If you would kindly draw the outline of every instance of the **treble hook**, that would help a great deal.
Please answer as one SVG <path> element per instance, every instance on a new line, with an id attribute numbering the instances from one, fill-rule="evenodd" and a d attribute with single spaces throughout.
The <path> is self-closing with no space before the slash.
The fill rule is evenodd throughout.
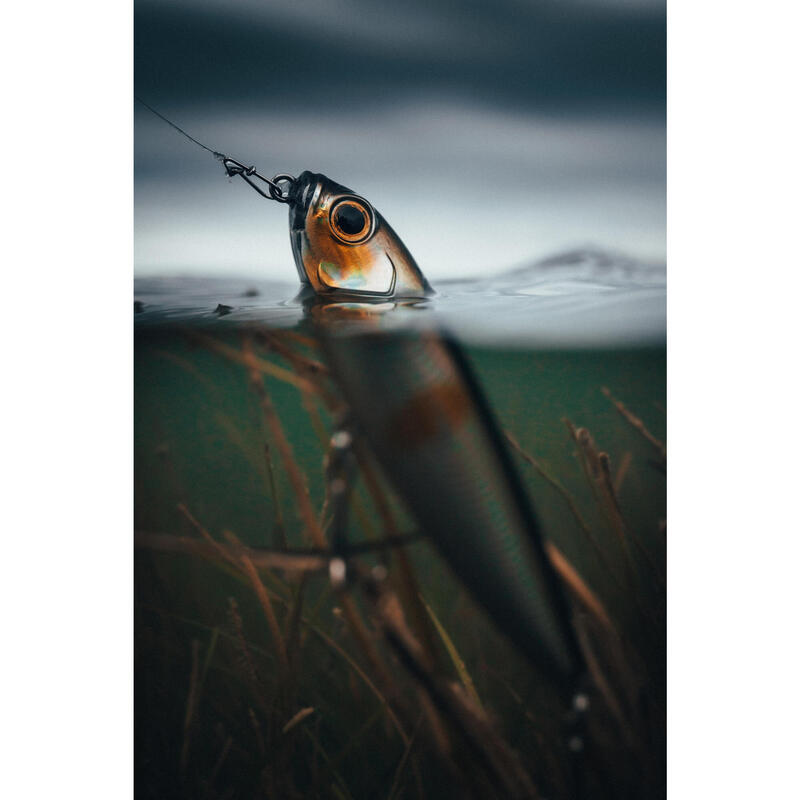
<path id="1" fill-rule="evenodd" d="M 240 176 L 262 197 L 284 203 L 291 203 L 287 190 L 285 194 L 279 183 L 287 183 L 292 184 L 295 180 L 293 176 L 285 173 L 279 173 L 269 179 L 259 173 L 254 166 L 247 166 L 233 158 L 220 153 L 214 153 L 222 162 L 228 177 Z M 268 193 L 262 190 L 251 178 L 257 178 L 268 185 Z"/>

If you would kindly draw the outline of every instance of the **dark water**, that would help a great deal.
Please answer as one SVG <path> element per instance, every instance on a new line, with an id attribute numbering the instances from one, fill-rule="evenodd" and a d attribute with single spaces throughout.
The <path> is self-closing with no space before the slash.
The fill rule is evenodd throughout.
<path id="1" fill-rule="evenodd" d="M 136 282 L 135 379 L 136 674 L 136 757 L 137 797 L 414 797 L 507 796 L 501 780 L 478 762 L 455 722 L 444 720 L 453 758 L 444 757 L 419 699 L 419 686 L 375 631 L 375 611 L 358 591 L 338 596 L 325 575 L 261 571 L 281 635 L 294 642 L 291 678 L 283 674 L 263 604 L 241 570 L 222 559 L 162 551 L 152 543 L 164 535 L 203 540 L 178 503 L 216 540 L 229 546 L 231 533 L 249 547 L 309 549 L 298 491 L 242 355 L 247 352 L 280 369 L 260 376 L 317 516 L 326 509 L 325 457 L 337 417 L 319 395 L 300 390 L 290 377 L 303 374 L 292 354 L 322 360 L 301 304 L 291 301 L 295 287 L 224 280 L 148 279 Z M 637 755 L 599 736 L 617 796 L 659 796 L 663 791 L 665 472 L 659 449 L 614 406 L 604 387 L 643 423 L 650 438 L 665 442 L 664 270 L 599 253 L 574 253 L 490 281 L 441 285 L 437 298 L 421 307 L 388 309 L 377 324 L 396 333 L 443 328 L 458 339 L 500 425 L 540 467 L 513 455 L 548 540 L 555 544 L 607 609 L 634 667 L 611 677 L 635 702 Z M 420 594 L 456 650 L 489 719 L 544 796 L 571 796 L 576 778 L 564 746 L 563 707 L 546 681 L 491 624 L 426 538 L 405 547 Z M 386 518 L 362 478 L 356 477 L 348 527 L 351 542 L 386 536 Z M 586 429 L 607 458 L 619 516 L 608 509 L 569 426 Z M 399 532 L 414 531 L 414 517 L 382 479 L 385 500 Z M 437 674 L 465 686 L 464 674 L 439 636 Z M 397 554 L 363 556 L 365 565 L 386 560 L 392 585 L 401 586 L 405 574 Z M 349 614 L 357 614 L 371 644 L 365 647 Z M 315 709 L 284 733 L 284 726 L 300 709 Z M 585 768 L 591 785 L 604 785 L 597 769 Z"/>

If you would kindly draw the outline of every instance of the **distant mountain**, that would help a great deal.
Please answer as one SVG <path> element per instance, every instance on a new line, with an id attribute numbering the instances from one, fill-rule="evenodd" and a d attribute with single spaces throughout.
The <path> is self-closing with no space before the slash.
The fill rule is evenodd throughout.
<path id="1" fill-rule="evenodd" d="M 578 282 L 588 282 L 612 285 L 660 286 L 666 283 L 666 265 L 662 262 L 645 262 L 622 253 L 591 247 L 583 247 L 556 254 L 523 266 L 517 267 L 493 277 L 490 281 L 493 286 L 518 286 L 533 283 L 561 281 Z"/>

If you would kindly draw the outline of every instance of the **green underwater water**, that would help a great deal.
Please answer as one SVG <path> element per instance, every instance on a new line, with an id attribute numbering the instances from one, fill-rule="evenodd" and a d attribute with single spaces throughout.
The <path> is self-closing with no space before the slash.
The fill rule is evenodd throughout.
<path id="1" fill-rule="evenodd" d="M 137 797 L 424 797 L 489 796 L 498 788 L 464 764 L 461 776 L 443 764 L 423 732 L 422 716 L 401 720 L 409 735 L 419 728 L 409 756 L 376 693 L 351 665 L 352 660 L 378 687 L 379 681 L 342 617 L 341 603 L 325 574 L 309 575 L 303 585 L 299 654 L 289 688 L 280 677 L 273 642 L 255 591 L 231 570 L 191 556 L 137 547 L 135 557 L 135 760 Z M 665 562 L 666 479 L 654 447 L 626 421 L 601 390 L 605 386 L 663 442 L 666 436 L 666 354 L 663 346 L 605 349 L 538 349 L 469 345 L 464 351 L 498 422 L 567 492 L 618 575 L 615 579 L 597 557 L 563 495 L 517 454 L 513 456 L 547 539 L 555 543 L 607 607 L 623 637 L 637 644 L 650 705 L 663 710 L 665 647 L 663 573 Z M 226 530 L 251 547 L 308 547 L 294 492 L 244 366 L 198 341 L 190 324 L 139 325 L 135 333 L 134 436 L 134 528 L 140 533 L 199 536 L 177 505 L 182 503 L 213 537 L 223 542 Z M 545 796 L 566 796 L 570 769 L 558 743 L 562 712 L 551 688 L 494 628 L 426 539 L 406 546 L 421 593 L 456 647 L 483 706 Z M 307 484 L 313 509 L 321 510 L 325 497 L 324 459 L 328 440 L 321 440 L 298 388 L 267 375 L 265 385 Z M 589 430 L 598 448 L 608 453 L 612 475 L 628 462 L 617 496 L 626 526 L 637 537 L 635 589 L 619 587 L 624 558 L 615 531 L 597 501 L 565 421 Z M 275 572 L 262 575 L 283 630 L 290 628 L 291 606 L 301 592 L 299 579 Z M 361 513 L 351 513 L 350 536 L 354 542 L 384 535 L 381 517 L 358 477 L 354 488 Z M 417 709 L 415 682 L 379 641 L 378 648 L 401 694 Z M 663 724 L 653 723 L 650 785 L 662 785 Z M 221 325 L 202 332 L 234 350 L 241 350 L 242 328 Z M 401 531 L 414 531 L 414 521 L 386 486 Z M 319 401 L 311 401 L 329 437 L 335 423 Z M 283 726 L 303 707 L 315 710 L 284 734 Z M 292 365 L 273 352 L 259 351 L 259 356 L 288 370 Z M 355 591 L 353 599 L 370 629 L 370 610 Z M 455 681 L 459 670 L 444 656 L 439 667 Z M 389 555 L 390 575 L 396 568 L 396 557 Z"/>

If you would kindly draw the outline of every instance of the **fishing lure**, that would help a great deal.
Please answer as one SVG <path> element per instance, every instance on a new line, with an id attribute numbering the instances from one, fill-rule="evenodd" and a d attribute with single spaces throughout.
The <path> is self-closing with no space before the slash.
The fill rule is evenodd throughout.
<path id="1" fill-rule="evenodd" d="M 359 326 L 355 331 L 326 324 L 316 326 L 328 362 L 358 424 L 388 477 L 424 531 L 430 535 L 454 570 L 509 638 L 557 682 L 573 684 L 579 670 L 580 656 L 573 639 L 565 603 L 544 552 L 538 525 L 482 394 L 457 345 L 437 332 L 385 332 L 378 326 Z M 311 288 L 322 307 L 343 302 L 347 310 L 355 300 L 412 300 L 429 295 L 431 288 L 401 240 L 366 199 L 322 175 L 304 172 L 293 183 L 289 194 L 291 243 L 301 282 Z M 352 232 L 341 233 L 343 206 Z"/>
<path id="2" fill-rule="evenodd" d="M 356 421 L 400 497 L 458 575 L 498 626 L 536 665 L 571 695 L 578 690 L 585 670 L 559 581 L 546 555 L 537 520 L 481 390 L 456 343 L 437 332 L 388 333 L 376 325 L 343 332 L 327 324 L 318 324 L 317 329 L 331 369 Z M 359 307 L 361 311 L 380 301 L 412 302 L 432 295 L 432 288 L 401 239 L 368 200 L 323 175 L 307 171 L 296 177 L 280 173 L 269 179 L 235 159 L 206 147 L 159 113 L 150 109 L 174 128 L 220 160 L 229 176 L 240 176 L 263 197 L 288 205 L 291 246 L 300 282 L 314 309 Z M 326 321 L 330 315 L 316 314 L 316 319 Z"/>
<path id="3" fill-rule="evenodd" d="M 357 299 L 423 298 L 432 294 L 432 289 L 407 248 L 385 220 L 366 199 L 324 176 L 306 171 L 292 181 L 287 200 L 290 204 L 289 221 L 291 245 L 301 284 L 311 287 L 316 295 L 331 299 L 346 297 Z"/>

